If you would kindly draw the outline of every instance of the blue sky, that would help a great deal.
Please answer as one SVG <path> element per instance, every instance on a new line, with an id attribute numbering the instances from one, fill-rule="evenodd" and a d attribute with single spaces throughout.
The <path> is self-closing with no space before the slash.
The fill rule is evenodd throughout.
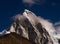
<path id="1" fill-rule="evenodd" d="M 0 0 L 0 31 L 2 31 L 4 29 L 8 28 L 9 26 L 12 22 L 12 17 L 16 15 L 17 14 L 19 14 L 23 12 L 25 10 L 23 9 L 28 9 L 35 13 L 37 15 L 42 17 L 46 19 L 50 19 L 52 23 L 53 22 L 54 23 L 60 21 L 60 0 L 44 0 L 45 2 L 41 4 L 37 4 L 30 7 L 26 6 L 22 1 L 23 0 Z"/>

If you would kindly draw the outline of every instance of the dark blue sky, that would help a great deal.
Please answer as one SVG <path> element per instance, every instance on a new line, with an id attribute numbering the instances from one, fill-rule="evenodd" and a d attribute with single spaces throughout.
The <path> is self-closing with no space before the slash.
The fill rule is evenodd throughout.
<path id="1" fill-rule="evenodd" d="M 36 14 L 37 15 L 42 17 L 46 19 L 50 19 L 53 23 L 54 22 L 60 21 L 60 0 L 45 0 L 45 3 L 39 5 L 35 5 L 29 8 L 29 7 L 24 6 L 24 3 L 23 5 L 22 0 L 0 0 L 0 31 L 2 31 L 4 29 L 8 28 L 9 26 L 12 22 L 12 18 L 11 17 L 24 11 L 25 8 L 26 10 L 26 8 L 30 10 Z"/>

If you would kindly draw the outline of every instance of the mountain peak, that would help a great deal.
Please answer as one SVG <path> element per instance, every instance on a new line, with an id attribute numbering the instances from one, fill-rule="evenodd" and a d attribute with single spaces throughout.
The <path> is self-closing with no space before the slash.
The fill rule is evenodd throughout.
<path id="1" fill-rule="evenodd" d="M 50 25 L 49 26 L 47 24 L 49 24 L 47 23 L 46 25 L 44 23 L 46 23 L 48 21 L 44 22 L 45 20 L 41 18 L 41 19 L 32 12 L 26 9 L 25 10 L 22 15 L 19 14 L 19 15 L 14 16 L 14 22 L 11 24 L 11 26 L 9 27 L 9 31 L 8 32 L 11 32 L 7 34 L 9 34 L 12 32 L 19 34 L 21 36 L 29 40 L 33 41 L 34 43 L 36 43 L 36 44 L 59 44 L 57 43 L 57 39 L 56 39 L 53 37 L 53 33 L 51 34 L 51 32 L 49 32 L 49 29 L 48 29 Z M 43 27 L 45 25 L 45 26 L 48 26 L 47 28 Z M 50 30 L 51 30 L 51 27 Z M 39 18 L 39 19 L 38 19 Z M 43 24 L 43 25 L 42 24 Z"/>
<path id="2" fill-rule="evenodd" d="M 29 10 L 25 9 L 24 12 L 29 12 Z"/>
<path id="3" fill-rule="evenodd" d="M 13 22 L 13 24 L 10 26 L 10 29 L 11 31 L 10 32 L 14 32 L 29 40 L 30 40 L 36 43 L 36 44 L 50 44 L 50 43 L 53 44 L 53 41 L 50 36 L 49 33 L 46 31 L 46 29 L 42 27 L 42 26 L 40 22 L 38 22 L 37 16 L 33 12 L 30 11 L 25 9 L 25 10 L 22 15 L 18 15 L 16 21 Z M 48 40 L 48 42 L 46 40 Z M 43 38 L 45 38 L 43 39 Z M 43 41 L 41 42 L 41 41 Z M 44 42 L 42 43 L 42 42 Z M 19 19 L 18 18 L 19 18 Z M 41 39 L 42 38 L 42 39 Z M 46 39 L 47 38 L 47 39 Z"/>

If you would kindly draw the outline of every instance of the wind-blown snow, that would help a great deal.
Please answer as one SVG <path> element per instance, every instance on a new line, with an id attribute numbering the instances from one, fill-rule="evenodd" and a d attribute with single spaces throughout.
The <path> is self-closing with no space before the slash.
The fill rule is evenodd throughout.
<path id="1" fill-rule="evenodd" d="M 38 17 L 39 21 L 42 25 L 47 31 L 50 35 L 54 43 L 54 44 L 58 44 L 58 40 L 55 38 L 56 34 L 57 36 L 56 31 L 52 23 L 47 20 L 44 19 L 40 17 Z"/>
<path id="2" fill-rule="evenodd" d="M 55 37 L 58 39 L 60 39 L 60 21 L 58 22 L 57 22 L 54 24 L 56 32 L 57 32 L 57 35 Z"/>
<path id="3" fill-rule="evenodd" d="M 60 21 L 55 23 L 55 28 L 58 34 L 60 34 Z"/>

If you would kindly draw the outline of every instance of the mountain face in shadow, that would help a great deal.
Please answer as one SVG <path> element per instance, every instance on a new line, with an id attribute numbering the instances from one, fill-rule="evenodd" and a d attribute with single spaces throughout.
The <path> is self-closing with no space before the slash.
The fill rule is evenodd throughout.
<path id="1" fill-rule="evenodd" d="M 38 17 L 34 13 L 31 12 L 32 11 L 26 10 L 24 11 L 24 13 L 21 15 L 19 14 L 19 15 L 14 16 L 14 20 L 13 23 L 10 26 L 7 31 L 5 31 L 4 33 L 1 34 L 1 36 L 0 36 L 0 44 L 56 44 L 56 43 L 54 43 L 54 41 L 56 39 L 52 38 L 52 36 L 48 33 L 48 31 L 43 27 L 42 24 L 39 22 Z M 57 44 L 58 44 L 58 43 Z"/>
<path id="2" fill-rule="evenodd" d="M 27 38 L 22 37 L 19 35 L 15 33 L 9 33 L 11 34 L 7 34 L 3 36 L 0 36 L 0 44 L 36 44 L 34 43 L 33 42 L 26 39 Z"/>

